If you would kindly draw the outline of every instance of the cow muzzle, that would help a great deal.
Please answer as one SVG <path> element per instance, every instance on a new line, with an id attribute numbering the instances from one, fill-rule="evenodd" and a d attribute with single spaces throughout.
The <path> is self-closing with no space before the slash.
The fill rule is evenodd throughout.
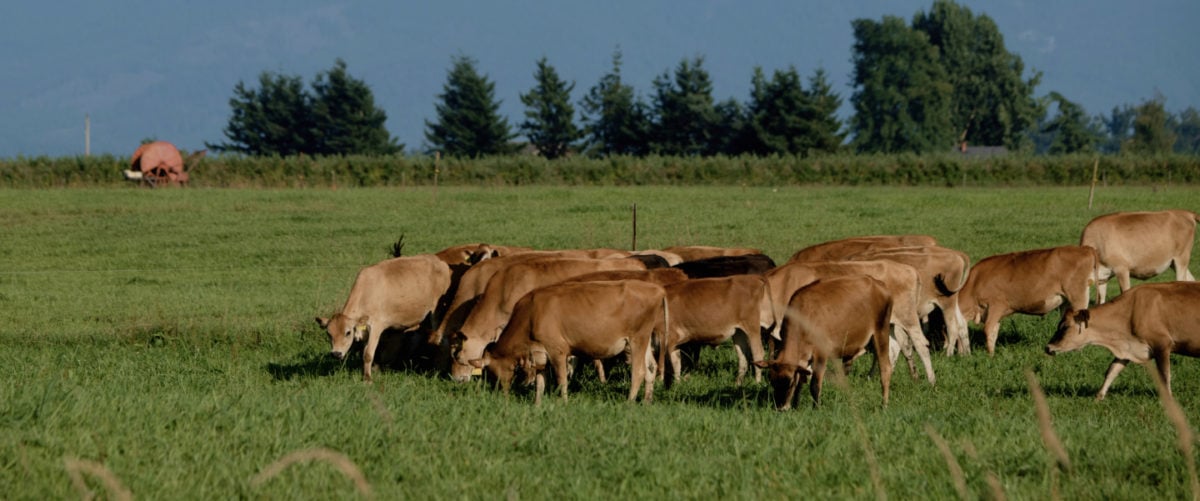
<path id="1" fill-rule="evenodd" d="M 331 351 L 329 354 L 333 359 L 341 361 L 345 356 L 345 353 L 344 353 L 340 351 Z"/>

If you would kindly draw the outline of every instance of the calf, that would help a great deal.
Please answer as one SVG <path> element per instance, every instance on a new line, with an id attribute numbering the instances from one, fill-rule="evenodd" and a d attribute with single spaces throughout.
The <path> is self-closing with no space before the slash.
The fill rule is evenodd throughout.
<path id="1" fill-rule="evenodd" d="M 498 271 L 492 278 L 478 301 L 452 339 L 452 357 L 451 376 L 455 381 L 464 382 L 470 379 L 472 371 L 468 361 L 479 357 L 487 345 L 498 337 L 508 320 L 514 306 L 521 297 L 534 289 L 558 283 L 573 277 L 599 271 L 630 270 L 646 270 L 642 261 L 627 259 L 589 259 L 562 258 L 534 260 L 512 264 Z"/>
<path id="2" fill-rule="evenodd" d="M 382 334 L 388 329 L 404 331 L 413 329 L 425 323 L 427 328 L 433 328 L 433 315 L 440 299 L 450 287 L 451 275 L 449 266 L 435 255 L 419 255 L 418 256 L 394 258 L 366 267 L 359 271 L 343 309 L 329 318 L 316 317 L 316 321 L 328 334 L 331 345 L 330 355 L 339 360 L 344 357 L 354 342 L 367 339 L 363 353 L 363 379 L 371 382 L 371 369 Z"/>
<path id="3" fill-rule="evenodd" d="M 1089 222 L 1082 232 L 1080 245 L 1095 248 L 1098 252 L 1100 264 L 1099 273 L 1096 279 L 1098 302 L 1102 304 L 1106 301 L 1108 280 L 1115 274 L 1122 293 L 1130 288 L 1130 278 L 1147 279 L 1160 274 L 1169 267 L 1173 267 L 1178 281 L 1195 281 L 1194 277 L 1188 269 L 1197 223 L 1200 219 L 1200 215 L 1188 210 L 1166 210 L 1154 212 L 1121 212 L 1100 216 Z"/>
<path id="4" fill-rule="evenodd" d="M 921 330 L 918 312 L 918 300 L 923 291 L 917 270 L 911 266 L 893 261 L 868 261 L 795 262 L 786 264 L 769 272 L 765 275 L 769 283 L 769 294 L 776 319 L 782 320 L 784 312 L 792 296 L 797 290 L 818 280 L 845 276 L 864 275 L 877 279 L 884 284 L 892 298 L 889 321 L 894 328 L 895 352 L 887 353 L 890 362 L 894 362 L 900 353 L 905 354 L 911 375 L 916 378 L 916 370 L 912 354 L 914 348 L 923 365 L 930 385 L 936 383 L 927 340 Z M 781 339 L 781 324 L 777 322 L 770 334 L 776 339 Z"/>
<path id="5" fill-rule="evenodd" d="M 545 385 L 545 370 L 549 364 L 554 370 L 563 401 L 568 399 L 568 357 L 575 355 L 601 360 L 625 353 L 631 368 L 630 401 L 635 401 L 641 384 L 645 384 L 644 403 L 652 400 L 655 375 L 654 362 L 650 348 L 656 331 L 660 337 L 668 330 L 669 313 L 665 290 L 661 286 L 638 280 L 566 283 L 541 288 L 526 295 L 516 304 L 511 322 L 505 328 L 498 340 L 490 344 L 480 357 L 470 360 L 471 366 L 486 368 L 507 394 L 517 370 L 524 370 L 527 381 L 531 375 L 536 383 L 535 405 L 540 404 Z"/>
<path id="6" fill-rule="evenodd" d="M 692 279 L 665 286 L 672 319 L 670 331 L 659 347 L 659 369 L 663 371 L 667 389 L 679 377 L 681 366 L 680 354 L 675 350 L 678 346 L 690 343 L 715 346 L 732 339 L 737 350 L 738 360 L 736 384 L 741 385 L 749 364 L 762 360 L 762 345 L 760 337 L 760 325 L 764 316 L 772 318 L 768 322 L 773 323 L 774 314 L 767 300 L 767 282 L 763 277 L 756 275 L 737 275 L 729 277 Z M 762 381 L 759 371 L 755 367 L 755 381 Z M 664 361 L 669 356 L 670 364 Z"/>
<path id="7" fill-rule="evenodd" d="M 969 272 L 967 282 L 959 292 L 959 305 L 964 316 L 984 325 L 987 353 L 993 356 L 1001 320 L 1012 313 L 1044 315 L 1066 303 L 1073 310 L 1087 309 L 1089 302 L 1089 288 L 1099 265 L 1096 249 L 1080 246 L 1064 246 L 990 256 L 976 263 Z"/>
<path id="8" fill-rule="evenodd" d="M 863 252 L 882 249 L 900 247 L 929 246 L 938 245 L 934 237 L 926 235 L 879 235 L 854 237 L 820 243 L 799 250 L 787 262 L 805 262 L 842 260 L 851 255 Z"/>
<path id="9" fill-rule="evenodd" d="M 1143 284 L 1130 289 L 1111 302 L 1081 311 L 1068 310 L 1061 320 L 1055 335 L 1045 349 L 1049 355 L 1076 350 L 1089 345 L 1099 345 L 1111 351 L 1114 357 L 1106 373 L 1104 381 L 1096 398 L 1102 401 L 1113 381 L 1129 362 L 1145 363 L 1152 359 L 1156 362 L 1158 373 L 1170 394 L 1170 354 L 1175 353 L 1192 357 L 1200 356 L 1200 283 L 1165 283 Z"/>
<path id="10" fill-rule="evenodd" d="M 818 406 L 827 361 L 840 359 L 846 365 L 865 352 L 867 342 L 873 342 L 879 365 L 883 405 L 887 406 L 892 368 L 890 357 L 878 355 L 889 352 L 888 326 L 892 304 L 891 297 L 884 283 L 869 277 L 860 275 L 820 280 L 797 290 L 789 302 L 784 323 L 782 348 L 773 360 L 755 362 L 759 367 L 769 369 L 769 378 L 773 388 L 775 405 L 778 410 L 790 409 L 798 387 L 812 377 L 810 389 L 814 407 Z"/>

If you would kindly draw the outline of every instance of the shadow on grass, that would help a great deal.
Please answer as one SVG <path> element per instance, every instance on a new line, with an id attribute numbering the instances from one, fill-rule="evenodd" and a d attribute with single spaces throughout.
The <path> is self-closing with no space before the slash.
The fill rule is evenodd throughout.
<path id="1" fill-rule="evenodd" d="M 443 368 L 448 360 L 440 347 L 426 345 L 424 333 L 407 333 L 399 334 L 385 333 L 375 354 L 375 370 L 407 372 L 433 377 L 443 376 L 445 372 Z M 301 377 L 326 377 L 346 371 L 356 373 L 361 373 L 363 363 L 362 352 L 365 343 L 355 343 L 344 360 L 337 360 L 329 356 L 328 352 L 303 352 L 296 355 L 293 363 L 268 363 L 265 368 L 275 381 L 286 381 Z"/>

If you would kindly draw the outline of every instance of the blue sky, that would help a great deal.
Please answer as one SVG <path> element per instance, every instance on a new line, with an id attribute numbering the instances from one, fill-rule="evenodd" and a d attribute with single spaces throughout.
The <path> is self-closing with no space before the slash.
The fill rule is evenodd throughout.
<path id="1" fill-rule="evenodd" d="M 502 2 L 246 1 L 134 1 L 118 3 L 77 1 L 33 2 L 19 0 L 4 7 L 0 16 L 0 61 L 7 77 L 0 80 L 0 157 L 83 154 L 85 114 L 91 118 L 91 152 L 129 155 L 143 137 L 170 140 L 184 149 L 201 149 L 204 142 L 222 142 L 233 88 L 240 80 L 252 85 L 263 70 L 302 77 L 307 83 L 341 56 L 352 75 L 367 82 L 389 117 L 387 129 L 411 150 L 424 146 L 424 120 L 430 120 L 453 55 L 469 55 L 495 84 L 502 112 L 514 126 L 523 118 L 518 95 L 532 87 L 535 61 L 544 55 L 564 79 L 576 82 L 576 102 L 609 68 L 614 48 L 623 50 L 625 78 L 647 98 L 653 78 L 671 70 L 683 59 L 701 55 L 714 82 L 714 98 L 746 100 L 754 66 L 770 71 L 794 66 L 806 77 L 822 66 L 845 101 L 850 99 L 851 20 L 896 15 L 908 20 L 933 0 L 849 0 L 840 2 L 754 1 L 583 1 L 517 0 Z M 996 20 L 1009 50 L 1021 55 L 1027 68 L 1044 73 L 1035 95 L 1058 91 L 1094 115 L 1161 95 L 1172 112 L 1200 105 L 1200 3 L 1193 0 L 1089 1 L 966 0 L 959 3 Z"/>

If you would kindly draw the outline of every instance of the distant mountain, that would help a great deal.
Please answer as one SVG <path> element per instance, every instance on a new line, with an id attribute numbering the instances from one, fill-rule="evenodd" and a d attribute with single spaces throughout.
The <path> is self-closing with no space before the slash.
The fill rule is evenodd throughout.
<path id="1" fill-rule="evenodd" d="M 170 140 L 185 149 L 200 149 L 204 142 L 221 142 L 234 85 L 240 80 L 252 85 L 262 70 L 302 76 L 307 82 L 342 56 L 351 74 L 366 81 L 389 116 L 388 129 L 412 150 L 424 145 L 424 120 L 433 118 L 433 105 L 443 86 L 452 55 L 471 55 L 494 83 L 510 123 L 519 123 L 523 112 L 517 95 L 532 87 L 535 61 L 544 55 L 565 79 L 576 81 L 577 100 L 609 69 L 612 52 L 619 46 L 625 57 L 624 77 L 648 99 L 653 77 L 672 70 L 682 59 L 702 55 L 714 82 L 714 97 L 747 100 L 753 66 L 769 70 L 794 66 L 805 76 L 823 66 L 845 101 L 849 100 L 851 20 L 896 15 L 907 20 L 932 2 L 909 0 L 858 0 L 820 3 L 765 0 L 757 2 L 668 0 L 660 1 L 559 2 L 544 0 L 501 2 L 396 2 L 292 1 L 238 2 L 219 0 L 183 6 L 160 2 L 131 2 L 116 10 L 111 4 L 71 0 L 63 2 L 15 2 L 0 19 L 0 43 L 9 48 L 0 58 L 9 76 L 0 82 L 0 157 L 82 154 L 85 115 L 91 117 L 91 152 L 128 155 L 144 137 Z M 1007 47 L 1022 56 L 1027 67 L 1044 73 L 1038 96 L 1057 90 L 1095 115 L 1162 94 L 1171 112 L 1200 104 L 1200 38 L 1193 26 L 1200 17 L 1200 2 L 1167 0 L 1070 2 L 980 1 L 959 2 L 994 19 L 1004 34 Z"/>

